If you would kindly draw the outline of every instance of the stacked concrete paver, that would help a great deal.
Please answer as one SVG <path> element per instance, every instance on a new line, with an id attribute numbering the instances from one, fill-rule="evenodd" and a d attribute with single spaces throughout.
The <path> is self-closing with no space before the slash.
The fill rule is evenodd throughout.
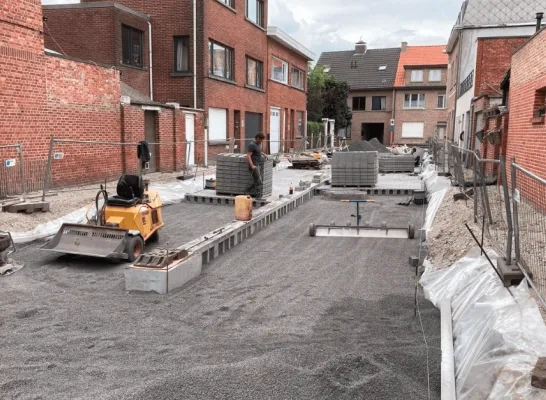
<path id="1" fill-rule="evenodd" d="M 383 153 L 385 154 L 379 154 L 379 172 L 381 173 L 410 172 L 414 172 L 415 166 L 415 160 L 413 155 L 397 155 L 389 154 Z"/>
<path id="2" fill-rule="evenodd" d="M 356 151 L 354 152 L 337 152 L 333 154 L 332 161 L 332 186 L 345 186 L 349 187 L 354 186 L 375 186 L 378 181 L 379 166 L 378 161 L 378 152 Z"/>
<path id="3" fill-rule="evenodd" d="M 246 154 L 239 154 L 223 153 L 216 156 L 216 190 L 217 194 L 240 195 L 244 194 L 247 187 L 254 182 L 249 170 L 247 158 Z M 273 161 L 267 160 L 264 165 L 263 187 L 262 198 L 268 197 L 272 195 L 272 179 Z"/>

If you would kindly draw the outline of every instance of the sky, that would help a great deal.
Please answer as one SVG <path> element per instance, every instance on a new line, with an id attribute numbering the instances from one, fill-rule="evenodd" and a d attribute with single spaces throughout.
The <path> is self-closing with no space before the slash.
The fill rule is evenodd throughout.
<path id="1" fill-rule="evenodd" d="M 354 48 L 354 44 L 361 39 L 368 43 L 369 48 L 398 47 L 402 41 L 407 41 L 409 45 L 437 45 L 446 44 L 452 27 L 456 20 L 463 0 L 294 0 L 269 0 L 269 25 L 277 26 L 313 51 L 318 59 L 322 51 L 350 50 Z M 44 4 L 79 2 L 78 0 L 43 0 Z"/>

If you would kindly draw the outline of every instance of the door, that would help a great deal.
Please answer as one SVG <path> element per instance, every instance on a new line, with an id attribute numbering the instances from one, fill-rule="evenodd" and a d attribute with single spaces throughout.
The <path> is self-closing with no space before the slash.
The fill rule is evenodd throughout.
<path id="1" fill-rule="evenodd" d="M 234 136 L 235 140 L 234 149 L 234 153 L 240 153 L 241 132 L 240 127 L 241 118 L 241 114 L 239 110 L 235 110 L 234 113 Z"/>
<path id="2" fill-rule="evenodd" d="M 437 125 L 438 139 L 443 140 L 445 137 L 446 130 L 446 126 L 440 125 L 438 127 Z"/>
<path id="3" fill-rule="evenodd" d="M 186 141 L 187 143 L 186 148 L 189 153 L 190 154 L 186 154 L 186 160 L 188 160 L 187 165 L 190 166 L 195 166 L 195 116 L 192 114 L 185 114 L 185 123 Z"/>
<path id="4" fill-rule="evenodd" d="M 157 143 L 156 136 L 156 111 L 145 111 L 145 140 L 149 143 Z M 156 172 L 157 145 L 153 144 L 150 144 L 149 147 L 151 155 L 149 163 L 149 168 L 146 172 L 151 173 Z"/>
<path id="5" fill-rule="evenodd" d="M 257 113 L 245 112 L 245 148 L 255 137 L 261 130 L 262 122 L 262 114 Z"/>
<path id="6" fill-rule="evenodd" d="M 270 112 L 270 154 L 277 154 L 280 150 L 281 146 L 280 145 L 280 109 L 275 107 L 271 107 Z"/>

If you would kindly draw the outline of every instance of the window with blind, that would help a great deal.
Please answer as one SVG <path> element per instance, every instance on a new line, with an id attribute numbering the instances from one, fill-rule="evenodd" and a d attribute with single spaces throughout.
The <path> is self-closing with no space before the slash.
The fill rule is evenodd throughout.
<path id="1" fill-rule="evenodd" d="M 190 50 L 189 46 L 190 40 L 189 36 L 175 36 L 174 39 L 174 45 L 175 59 L 174 72 L 179 73 L 190 72 L 190 56 L 189 52 Z"/>
<path id="2" fill-rule="evenodd" d="M 210 74 L 214 76 L 223 78 L 229 80 L 234 81 L 234 51 L 233 49 L 214 41 L 209 41 Z"/>

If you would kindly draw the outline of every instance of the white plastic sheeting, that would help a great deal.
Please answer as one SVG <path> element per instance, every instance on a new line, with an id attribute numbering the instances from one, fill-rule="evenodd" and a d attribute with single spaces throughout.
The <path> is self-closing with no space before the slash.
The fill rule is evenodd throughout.
<path id="1" fill-rule="evenodd" d="M 433 222 L 440 206 L 442 203 L 448 190 L 449 189 L 443 189 L 433 193 L 429 196 L 428 205 L 425 216 L 425 221 L 422 229 L 425 233 L 425 239 L 428 239 L 428 233 L 432 230 Z"/>
<path id="2" fill-rule="evenodd" d="M 440 190 L 448 188 L 452 185 L 448 178 L 439 176 L 435 169 L 434 164 L 426 164 L 426 161 L 423 165 L 422 171 L 419 175 L 419 178 L 425 182 L 427 193 L 427 197 L 430 203 L 430 196 L 434 193 Z"/>
<path id="3" fill-rule="evenodd" d="M 39 225 L 31 231 L 23 232 L 10 232 L 15 243 L 19 244 L 31 242 L 35 240 L 44 239 L 54 235 L 59 230 L 63 223 L 82 223 L 86 222 L 86 214 L 90 206 L 86 206 L 72 212 L 60 218 Z M 150 189 L 158 191 L 164 206 L 180 202 L 184 199 L 186 193 L 194 193 L 203 189 L 203 176 L 198 176 L 194 179 L 164 184 L 160 184 L 150 185 Z M 94 205 L 87 216 L 87 218 L 91 218 L 96 212 Z M 214 175 L 205 175 L 205 179 L 214 178 Z"/>
<path id="4" fill-rule="evenodd" d="M 495 273 L 485 256 L 480 256 L 479 250 L 474 250 L 448 269 L 434 272 L 429 261 L 425 260 L 425 271 L 420 281 L 425 293 L 425 297 L 438 307 L 445 301 L 451 301 L 457 398 L 460 400 L 481 399 L 546 399 L 546 391 L 537 389 L 531 386 L 531 374 L 538 358 L 546 356 L 546 328 L 535 301 L 530 295 L 525 281 L 518 287 L 512 287 L 513 298 Z M 488 254 L 495 264 L 498 256 L 494 251 L 488 249 Z"/>

